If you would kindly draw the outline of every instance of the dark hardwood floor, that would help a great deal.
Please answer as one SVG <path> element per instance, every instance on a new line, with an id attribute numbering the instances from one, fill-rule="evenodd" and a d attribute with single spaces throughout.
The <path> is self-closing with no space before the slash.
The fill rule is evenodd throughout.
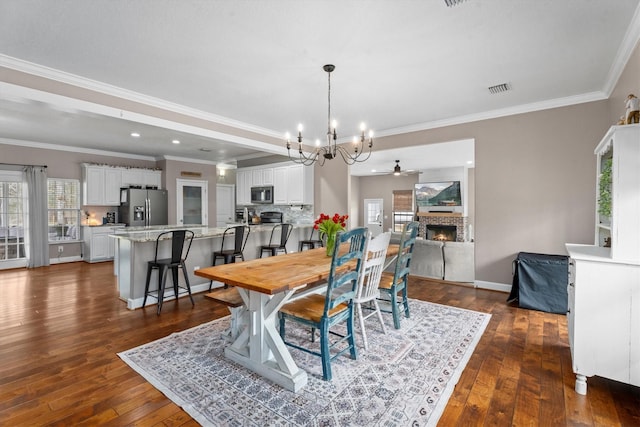
<path id="1" fill-rule="evenodd" d="M 188 299 L 166 303 L 159 317 L 154 307 L 129 311 L 118 298 L 112 263 L 88 264 L 80 262 L 28 270 L 0 271 L 0 426 L 99 425 L 181 426 L 198 425 L 189 416 L 120 360 L 116 353 L 227 314 L 226 308 L 200 295 L 195 296 L 196 305 L 193 309 Z M 587 397 L 575 393 L 565 316 L 515 308 L 506 304 L 506 294 L 447 283 L 411 278 L 410 297 L 493 314 L 491 321 L 460 379 L 439 424 L 443 426 L 495 425 L 502 426 L 640 426 L 640 388 L 596 377 L 589 379 Z"/>

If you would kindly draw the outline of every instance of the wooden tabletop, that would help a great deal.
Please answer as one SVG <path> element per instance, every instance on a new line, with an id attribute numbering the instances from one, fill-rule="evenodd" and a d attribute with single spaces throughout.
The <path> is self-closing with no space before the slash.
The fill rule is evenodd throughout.
<path id="1" fill-rule="evenodd" d="M 204 268 L 195 271 L 195 275 L 220 282 L 271 295 L 289 290 L 295 289 L 307 284 L 328 279 L 332 258 L 326 255 L 325 247 L 310 250 L 235 263 L 225 264 Z M 390 245 L 386 256 L 395 256 L 398 251 L 398 245 Z"/>

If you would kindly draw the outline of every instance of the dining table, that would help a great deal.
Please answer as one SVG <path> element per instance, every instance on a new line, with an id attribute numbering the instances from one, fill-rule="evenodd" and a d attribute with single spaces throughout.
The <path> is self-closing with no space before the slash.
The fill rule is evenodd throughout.
<path id="1" fill-rule="evenodd" d="M 227 358 L 294 392 L 301 390 L 307 383 L 307 373 L 297 366 L 278 331 L 278 310 L 296 294 L 327 280 L 330 272 L 332 257 L 326 255 L 326 249 L 322 247 L 316 249 L 203 268 L 195 271 L 196 275 L 214 281 L 218 281 L 237 288 L 246 308 L 242 311 L 244 327 L 232 343 L 226 346 L 224 351 Z M 391 258 L 398 254 L 398 245 L 390 245 L 387 254 Z M 356 268 L 348 264 L 342 268 Z M 339 249 L 346 252 L 347 246 Z"/>

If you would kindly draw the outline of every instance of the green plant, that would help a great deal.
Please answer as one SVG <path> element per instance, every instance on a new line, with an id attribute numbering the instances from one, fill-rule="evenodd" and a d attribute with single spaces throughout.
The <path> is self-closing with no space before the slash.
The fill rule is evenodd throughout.
<path id="1" fill-rule="evenodd" d="M 599 182 L 598 213 L 603 216 L 610 217 L 611 213 L 612 201 L 611 191 L 612 183 L 612 158 L 607 158 L 602 166 Z"/>

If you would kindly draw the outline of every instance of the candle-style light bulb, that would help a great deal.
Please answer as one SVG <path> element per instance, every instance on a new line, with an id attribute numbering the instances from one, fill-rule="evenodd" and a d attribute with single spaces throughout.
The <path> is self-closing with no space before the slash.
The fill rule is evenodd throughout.
<path id="1" fill-rule="evenodd" d="M 285 138 L 287 141 L 288 143 L 290 140 L 290 134 L 291 133 L 287 132 L 286 131 Z"/>
<path id="2" fill-rule="evenodd" d="M 366 125 L 363 121 L 360 125 L 360 129 L 363 133 L 366 129 Z"/>
<path id="3" fill-rule="evenodd" d="M 303 125 L 300 123 L 297 128 L 298 132 L 302 132 L 303 128 Z"/>
<path id="4" fill-rule="evenodd" d="M 315 143 L 316 147 L 319 147 L 321 143 L 320 140 L 321 139 L 316 139 Z"/>
<path id="5" fill-rule="evenodd" d="M 354 136 L 353 139 L 353 141 L 352 141 L 354 145 L 357 145 L 358 143 L 358 137 Z"/>
<path id="6" fill-rule="evenodd" d="M 337 121 L 335 119 L 331 122 L 331 127 L 333 131 L 334 129 L 334 132 L 337 127 Z"/>

